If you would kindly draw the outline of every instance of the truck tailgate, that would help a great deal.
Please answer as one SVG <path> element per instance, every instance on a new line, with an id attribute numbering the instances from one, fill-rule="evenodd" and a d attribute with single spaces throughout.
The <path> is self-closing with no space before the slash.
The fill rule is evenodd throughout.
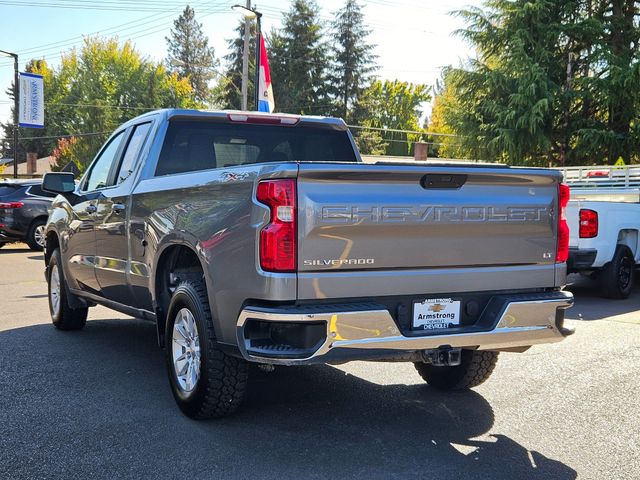
<path id="1" fill-rule="evenodd" d="M 299 166 L 298 187 L 298 272 L 365 270 L 426 269 L 477 267 L 526 266 L 553 264 L 555 259 L 557 227 L 556 216 L 559 174 L 546 170 L 493 167 L 438 166 L 395 164 L 303 164 Z"/>

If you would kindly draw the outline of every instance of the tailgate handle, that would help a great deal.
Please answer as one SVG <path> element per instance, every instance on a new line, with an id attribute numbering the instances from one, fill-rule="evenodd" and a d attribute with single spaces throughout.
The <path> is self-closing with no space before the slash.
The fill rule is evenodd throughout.
<path id="1" fill-rule="evenodd" d="M 422 177 L 421 182 L 420 182 L 423 188 L 428 189 L 459 189 L 467 180 L 467 174 L 427 174 Z"/>

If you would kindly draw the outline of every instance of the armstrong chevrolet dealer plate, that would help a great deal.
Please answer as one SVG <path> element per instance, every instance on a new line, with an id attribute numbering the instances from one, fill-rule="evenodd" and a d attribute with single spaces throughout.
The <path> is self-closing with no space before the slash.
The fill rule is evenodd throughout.
<path id="1" fill-rule="evenodd" d="M 413 328 L 426 330 L 437 329 L 443 329 L 455 327 L 460 324 L 460 309 L 461 301 L 449 298 L 435 298 L 431 299 L 427 299 L 421 302 L 414 302 L 413 317 Z"/>

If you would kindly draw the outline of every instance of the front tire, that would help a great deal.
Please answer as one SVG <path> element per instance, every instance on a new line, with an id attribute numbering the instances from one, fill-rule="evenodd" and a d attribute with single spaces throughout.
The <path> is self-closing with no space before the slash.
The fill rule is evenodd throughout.
<path id="1" fill-rule="evenodd" d="M 46 238 L 45 226 L 46 222 L 43 218 L 42 220 L 37 220 L 32 223 L 28 231 L 27 236 L 25 240 L 30 249 L 34 251 L 41 251 L 44 249 Z"/>
<path id="2" fill-rule="evenodd" d="M 604 297 L 614 299 L 625 299 L 631 294 L 634 284 L 635 270 L 635 262 L 632 251 L 625 245 L 618 245 L 612 260 L 600 273 L 598 277 L 602 294 Z"/>
<path id="3" fill-rule="evenodd" d="M 69 303 L 67 286 L 62 267 L 61 256 L 59 249 L 55 249 L 48 263 L 47 275 L 49 307 L 53 325 L 60 330 L 80 330 L 85 326 L 88 313 L 88 307 L 72 308 Z"/>
<path id="4" fill-rule="evenodd" d="M 214 332 L 211 312 L 208 302 L 205 285 L 201 279 L 191 278 L 181 282 L 176 288 L 172 296 L 168 312 L 166 328 L 166 346 L 165 350 L 169 380 L 175 400 L 184 414 L 193 419 L 203 419 L 223 417 L 235 412 L 243 400 L 248 376 L 247 361 L 228 355 L 219 349 Z"/>
<path id="5" fill-rule="evenodd" d="M 432 387 L 443 390 L 463 390 L 473 388 L 483 383 L 489 378 L 493 371 L 497 362 L 499 352 L 472 350 L 462 350 L 461 355 L 461 364 L 457 366 L 441 367 L 419 362 L 414 364 L 416 369 L 422 378 Z"/>

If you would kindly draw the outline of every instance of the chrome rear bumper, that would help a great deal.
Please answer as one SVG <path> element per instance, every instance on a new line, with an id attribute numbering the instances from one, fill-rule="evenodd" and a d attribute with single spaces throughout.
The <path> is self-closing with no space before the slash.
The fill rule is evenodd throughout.
<path id="1" fill-rule="evenodd" d="M 573 305 L 573 295 L 568 292 L 554 292 L 550 294 L 534 294 L 506 296 L 487 328 L 470 327 L 459 333 L 440 332 L 428 334 L 414 333 L 410 336 L 403 335 L 387 309 L 349 309 L 329 311 L 325 308 L 309 308 L 305 311 L 294 311 L 290 308 L 270 309 L 248 307 L 241 312 L 237 322 L 238 345 L 244 358 L 253 362 L 292 365 L 319 363 L 330 363 L 335 357 L 343 361 L 368 359 L 367 351 L 386 351 L 391 353 L 412 352 L 450 347 L 455 348 L 471 348 L 483 350 L 498 350 L 515 349 L 540 344 L 558 342 L 573 332 L 562 327 L 563 311 Z M 299 324 L 324 322 L 326 326 L 326 336 L 319 346 L 302 358 L 256 351 L 245 336 L 245 327 L 250 320 L 265 322 L 291 322 Z"/>

